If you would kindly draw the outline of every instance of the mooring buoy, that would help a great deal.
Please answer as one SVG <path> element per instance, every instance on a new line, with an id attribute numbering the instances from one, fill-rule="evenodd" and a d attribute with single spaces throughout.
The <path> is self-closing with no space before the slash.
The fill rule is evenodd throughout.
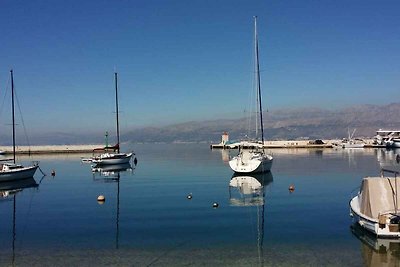
<path id="1" fill-rule="evenodd" d="M 52 170 L 51 172 L 51 176 L 53 176 L 54 178 L 55 174 L 55 170 Z"/>
<path id="2" fill-rule="evenodd" d="M 105 196 L 104 195 L 100 195 L 97 197 L 97 201 L 100 202 L 104 202 L 105 200 Z"/>
<path id="3" fill-rule="evenodd" d="M 213 203 L 213 208 L 218 208 L 219 206 L 220 205 L 216 202 Z"/>
<path id="4" fill-rule="evenodd" d="M 291 184 L 288 189 L 290 191 L 288 192 L 292 192 L 296 189 L 295 188 L 293 184 Z"/>
<path id="5" fill-rule="evenodd" d="M 192 198 L 192 194 L 188 194 L 190 195 L 187 195 L 187 199 L 191 200 Z"/>

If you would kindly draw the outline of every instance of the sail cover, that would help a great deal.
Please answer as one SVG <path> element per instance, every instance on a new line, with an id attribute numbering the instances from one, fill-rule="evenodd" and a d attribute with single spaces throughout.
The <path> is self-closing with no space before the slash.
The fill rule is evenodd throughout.
<path id="1" fill-rule="evenodd" d="M 360 212 L 371 218 L 378 219 L 379 213 L 387 212 L 389 211 L 394 212 L 397 202 L 397 211 L 400 207 L 400 179 L 397 179 L 397 190 L 396 187 L 396 183 L 395 178 L 369 177 L 363 179 L 361 187 L 361 193 Z"/>

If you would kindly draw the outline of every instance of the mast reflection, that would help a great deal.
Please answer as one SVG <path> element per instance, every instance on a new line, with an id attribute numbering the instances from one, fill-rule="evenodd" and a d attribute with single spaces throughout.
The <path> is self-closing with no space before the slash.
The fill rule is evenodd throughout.
<path id="1" fill-rule="evenodd" d="M 25 179 L 13 181 L 0 182 L 0 203 L 5 202 L 9 200 L 13 201 L 13 212 L 12 243 L 12 266 L 15 266 L 15 254 L 16 246 L 15 246 L 17 235 L 16 223 L 17 217 L 16 218 L 17 200 L 17 195 L 25 189 L 30 188 L 34 188 L 38 187 L 38 185 L 32 176 Z"/>
<path id="2" fill-rule="evenodd" d="M 130 172 L 133 176 L 134 167 L 133 169 L 130 163 L 125 163 L 123 164 L 106 165 L 101 167 L 93 166 L 92 165 L 93 181 L 97 182 L 112 183 L 114 182 L 117 183 L 117 196 L 116 219 L 116 235 L 115 239 L 116 245 L 116 249 L 120 248 L 119 247 L 119 226 L 120 204 L 120 183 L 121 173 Z"/>
<path id="3" fill-rule="evenodd" d="M 234 174 L 231 179 L 229 185 L 229 190 L 230 206 L 236 206 L 240 207 L 257 206 L 257 243 L 259 262 L 260 266 L 264 265 L 263 253 L 264 233 L 264 217 L 265 195 L 265 189 L 269 184 L 273 182 L 273 177 L 271 171 L 266 173 L 258 174 L 247 175 L 249 174 Z"/>

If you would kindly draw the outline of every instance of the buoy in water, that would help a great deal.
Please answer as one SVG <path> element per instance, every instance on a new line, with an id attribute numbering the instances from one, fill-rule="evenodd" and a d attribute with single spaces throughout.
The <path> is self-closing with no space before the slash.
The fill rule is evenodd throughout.
<path id="1" fill-rule="evenodd" d="M 219 204 L 216 202 L 213 203 L 213 208 L 218 208 Z"/>
<path id="2" fill-rule="evenodd" d="M 292 184 L 291 184 L 288 189 L 289 189 L 289 192 L 293 192 L 295 189 L 294 185 Z"/>
<path id="3" fill-rule="evenodd" d="M 54 178 L 55 174 L 55 170 L 52 170 L 51 172 L 51 176 L 53 176 Z"/>
<path id="4" fill-rule="evenodd" d="M 188 194 L 190 195 L 187 195 L 187 199 L 191 200 L 192 198 L 192 194 Z"/>
<path id="5" fill-rule="evenodd" d="M 103 195 L 99 195 L 97 199 L 98 202 L 104 202 L 105 200 L 105 196 Z"/>

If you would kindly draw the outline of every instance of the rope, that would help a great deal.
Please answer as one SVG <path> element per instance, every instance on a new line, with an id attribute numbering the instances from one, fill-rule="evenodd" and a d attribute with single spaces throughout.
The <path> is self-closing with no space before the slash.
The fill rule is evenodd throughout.
<path id="1" fill-rule="evenodd" d="M 39 169 L 43 176 L 47 176 L 42 170 L 38 164 L 38 169 Z"/>

